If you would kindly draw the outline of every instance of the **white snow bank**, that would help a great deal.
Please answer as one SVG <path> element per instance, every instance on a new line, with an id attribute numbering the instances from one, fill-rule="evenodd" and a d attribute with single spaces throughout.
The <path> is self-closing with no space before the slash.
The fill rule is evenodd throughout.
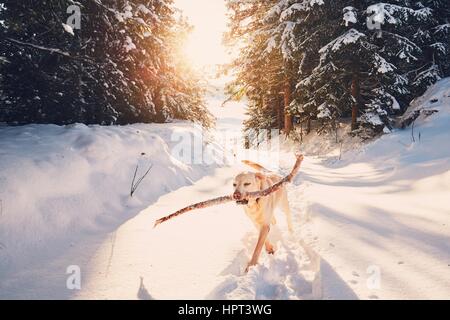
<path id="1" fill-rule="evenodd" d="M 427 117 L 423 114 L 415 122 L 414 130 L 410 127 L 403 130 L 396 130 L 372 142 L 343 153 L 340 161 L 336 157 L 306 158 L 299 180 L 306 186 L 304 197 L 308 204 L 304 213 L 311 221 L 303 230 L 308 236 L 307 242 L 322 258 L 322 268 L 325 263 L 328 267 L 321 271 L 323 299 L 342 299 L 344 290 L 350 293 L 349 298 L 372 299 L 447 299 L 450 295 L 450 203 L 449 199 L 450 189 L 450 79 L 444 79 L 429 89 L 425 95 L 413 103 L 410 111 L 419 108 L 432 108 L 439 111 Z"/>
<path id="2" fill-rule="evenodd" d="M 382 136 L 381 138 L 366 146 L 363 151 L 359 150 L 355 151 L 355 155 L 349 154 L 347 156 L 352 162 L 357 161 L 385 162 L 405 163 L 405 169 L 411 168 L 410 164 L 424 164 L 425 161 L 449 159 L 450 155 L 449 122 L 450 124 L 450 78 L 446 78 L 431 86 L 424 95 L 412 102 L 411 106 L 407 111 L 404 116 L 405 117 L 417 110 L 434 110 L 439 111 L 429 116 L 423 114 L 417 118 L 414 124 L 414 128 L 410 127 L 403 130 L 396 130 L 391 134 Z"/>
<path id="3" fill-rule="evenodd" d="M 19 127 L 0 127 L 0 271 L 4 275 L 12 269 L 16 270 L 27 264 L 55 256 L 86 235 L 111 231 L 154 201 L 161 195 L 193 182 L 209 172 L 209 167 L 204 167 L 200 164 L 190 165 L 181 162 L 171 155 L 171 149 L 178 141 L 171 142 L 173 133 L 188 133 L 198 137 L 201 133 L 189 123 L 153 125 L 142 124 L 109 127 L 77 125 L 66 126 L 46 125 L 31 125 Z M 143 179 L 134 196 L 130 197 L 131 183 L 136 166 L 138 164 L 137 181 L 152 164 L 148 175 Z"/>

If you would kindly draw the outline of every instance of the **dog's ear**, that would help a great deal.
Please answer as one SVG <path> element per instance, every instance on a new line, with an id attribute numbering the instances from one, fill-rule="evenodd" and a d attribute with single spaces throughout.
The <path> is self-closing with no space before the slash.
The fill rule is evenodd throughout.
<path id="1" fill-rule="evenodd" d="M 259 172 L 255 173 L 256 178 L 262 180 L 265 178 L 264 174 L 263 174 Z"/>
<path id="2" fill-rule="evenodd" d="M 256 181 L 257 179 L 259 189 L 261 190 L 263 183 L 265 179 L 265 175 L 259 172 L 257 172 L 256 174 L 255 172 Z"/>

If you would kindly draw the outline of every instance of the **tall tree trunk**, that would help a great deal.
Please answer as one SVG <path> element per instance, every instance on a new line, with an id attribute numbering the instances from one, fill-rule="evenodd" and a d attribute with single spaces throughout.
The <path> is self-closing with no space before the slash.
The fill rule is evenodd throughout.
<path id="1" fill-rule="evenodd" d="M 352 131 L 357 129 L 358 127 L 357 119 L 359 114 L 360 104 L 360 83 L 359 74 L 358 72 L 354 72 L 352 78 L 351 93 L 354 100 L 354 102 L 352 106 L 352 114 L 351 129 Z"/>
<path id="2" fill-rule="evenodd" d="M 307 133 L 308 135 L 311 131 L 311 116 L 309 116 L 307 122 Z"/>
<path id="3" fill-rule="evenodd" d="M 283 110 L 284 110 L 283 104 L 281 102 L 281 97 L 280 95 L 276 95 L 274 99 L 274 107 L 277 113 L 277 126 L 280 133 L 283 128 L 284 122 Z"/>
<path id="4" fill-rule="evenodd" d="M 292 129 L 293 125 L 293 121 L 292 116 L 288 113 L 288 108 L 291 102 L 291 93 L 292 95 L 291 89 L 291 85 L 290 80 L 287 76 L 285 80 L 284 93 L 284 127 L 286 136 L 288 136 L 290 133 Z"/>
<path id="5" fill-rule="evenodd" d="M 300 124 L 300 141 L 303 142 L 303 121 L 301 121 Z"/>

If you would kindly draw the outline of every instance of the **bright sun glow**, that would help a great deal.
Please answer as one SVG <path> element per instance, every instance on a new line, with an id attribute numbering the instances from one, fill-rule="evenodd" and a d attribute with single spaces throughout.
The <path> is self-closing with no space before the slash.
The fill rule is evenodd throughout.
<path id="1" fill-rule="evenodd" d="M 189 22 L 195 28 L 188 38 L 184 50 L 187 60 L 191 62 L 195 68 L 208 69 L 218 64 L 223 64 L 228 62 L 230 58 L 227 54 L 227 49 L 222 43 L 222 34 L 226 31 L 227 27 L 226 9 L 224 0 L 175 0 L 176 7 L 182 10 L 184 16 L 188 18 Z"/>

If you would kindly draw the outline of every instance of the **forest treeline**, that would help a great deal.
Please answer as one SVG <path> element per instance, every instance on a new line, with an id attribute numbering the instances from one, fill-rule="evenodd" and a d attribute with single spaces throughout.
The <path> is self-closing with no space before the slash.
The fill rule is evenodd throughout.
<path id="1" fill-rule="evenodd" d="M 62 0 L 5 0 L 0 2 L 0 121 L 12 124 L 43 123 L 65 124 L 77 122 L 88 124 L 124 124 L 138 122 L 165 122 L 174 119 L 185 119 L 195 121 L 207 126 L 211 124 L 211 117 L 204 104 L 204 87 L 199 77 L 182 60 L 180 47 L 183 38 L 191 28 L 175 9 L 172 0 L 86 0 L 82 1 Z"/>
<path id="2" fill-rule="evenodd" d="M 314 130 L 321 132 L 337 130 L 343 123 L 348 123 L 352 133 L 366 138 L 392 130 L 396 116 L 402 115 L 411 101 L 422 94 L 433 82 L 450 75 L 450 2 L 446 0 L 394 0 L 382 2 L 359 0 L 225 0 L 229 11 L 229 29 L 225 37 L 226 43 L 239 49 L 236 59 L 224 69 L 234 74 L 234 80 L 226 87 L 233 98 L 247 97 L 250 118 L 245 123 L 246 130 L 279 128 L 289 135 L 296 123 L 304 134 Z M 175 8 L 172 0 L 53 0 L 31 1 L 2 0 L 0 6 L 0 121 L 12 124 L 41 123 L 67 124 L 77 122 L 88 124 L 124 124 L 138 122 L 165 122 L 175 119 L 186 119 L 208 126 L 213 122 L 204 102 L 205 84 L 183 59 L 180 46 L 191 27 Z M 80 27 L 74 27 L 69 24 L 72 6 L 80 9 Z"/>
<path id="3" fill-rule="evenodd" d="M 225 38 L 227 44 L 241 48 L 239 55 L 225 70 L 235 75 L 235 80 L 228 85 L 229 94 L 235 98 L 246 97 L 249 102 L 249 118 L 245 124 L 246 130 L 278 128 L 289 134 L 295 122 L 305 134 L 312 130 L 333 132 L 343 123 L 349 123 L 351 133 L 364 137 L 372 137 L 382 132 L 389 132 L 394 126 L 395 117 L 402 114 L 413 99 L 421 95 L 432 83 L 450 74 L 450 2 L 446 0 L 388 0 L 383 2 L 356 0 L 227 0 L 230 20 L 230 29 Z"/>

